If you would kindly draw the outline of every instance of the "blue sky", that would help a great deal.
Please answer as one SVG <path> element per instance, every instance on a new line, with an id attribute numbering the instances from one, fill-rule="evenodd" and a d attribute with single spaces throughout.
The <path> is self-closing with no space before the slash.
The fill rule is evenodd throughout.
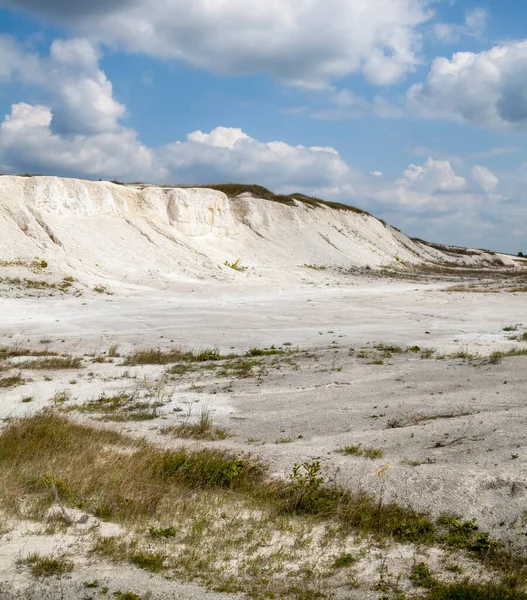
<path id="1" fill-rule="evenodd" d="M 279 192 L 298 191 L 360 206 L 415 236 L 443 242 L 512 252 L 527 251 L 527 3 L 518 1 L 420 0 L 267 0 L 262 4 L 229 0 L 167 0 L 153 4 L 147 0 L 0 0 L 0 172 L 26 172 L 164 183 L 200 183 L 226 181 L 257 183 Z"/>

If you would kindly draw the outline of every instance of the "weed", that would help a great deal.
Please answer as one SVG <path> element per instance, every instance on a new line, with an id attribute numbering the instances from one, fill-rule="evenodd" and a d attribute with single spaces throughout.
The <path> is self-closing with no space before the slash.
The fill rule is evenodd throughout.
<path id="1" fill-rule="evenodd" d="M 81 358 L 68 356 L 66 357 L 48 357 L 36 360 L 21 362 L 18 366 L 23 369 L 44 370 L 62 370 L 83 368 L 82 362 Z"/>
<path id="2" fill-rule="evenodd" d="M 71 400 L 72 398 L 71 392 L 66 389 L 61 391 L 57 391 L 54 395 L 54 396 L 49 400 L 55 404 L 62 404 L 66 402 Z"/>
<path id="3" fill-rule="evenodd" d="M 430 590 L 427 596 L 427 600 L 527 600 L 527 593 L 518 590 L 512 589 L 509 586 L 491 583 L 480 584 L 471 582 L 468 579 L 463 582 L 454 584 L 441 584 L 437 585 Z"/>
<path id="4" fill-rule="evenodd" d="M 430 588 L 434 587 L 435 583 L 436 583 L 431 570 L 425 563 L 421 562 L 413 565 L 409 578 L 412 583 L 417 586 L 430 589 Z"/>
<path id="5" fill-rule="evenodd" d="M 134 593 L 129 591 L 125 592 L 119 591 L 117 591 L 113 593 L 113 595 L 117 600 L 141 600 L 140 596 Z"/>
<path id="6" fill-rule="evenodd" d="M 499 364 L 503 358 L 509 357 L 522 356 L 527 356 L 527 348 L 520 348 L 516 347 L 504 352 L 499 351 L 493 352 L 488 358 L 488 363 L 493 364 Z"/>
<path id="7" fill-rule="evenodd" d="M 359 558 L 350 553 L 343 553 L 336 557 L 332 564 L 332 568 L 338 569 L 351 566 L 360 560 Z"/>
<path id="8" fill-rule="evenodd" d="M 9 377 L 0 378 L 0 388 L 8 388 L 23 385 L 24 381 L 20 372 L 18 375 L 8 376 Z"/>
<path id="9" fill-rule="evenodd" d="M 395 353 L 400 353 L 404 351 L 399 347 L 400 346 L 394 345 L 378 344 L 373 347 L 379 351 L 392 354 Z"/>
<path id="10" fill-rule="evenodd" d="M 185 423 L 175 426 L 171 426 L 161 429 L 161 433 L 166 434 L 171 434 L 181 438 L 187 438 L 212 441 L 226 439 L 228 435 L 227 431 L 221 428 L 214 426 L 210 411 L 202 409 L 200 414 L 199 421 L 195 423 Z"/>
<path id="11" fill-rule="evenodd" d="M 62 555 L 58 556 L 48 555 L 50 556 L 43 556 L 37 553 L 33 553 L 26 558 L 20 561 L 21 564 L 26 564 L 30 566 L 32 574 L 37 577 L 42 577 L 59 576 L 72 571 L 74 567 L 73 563 Z"/>
<path id="12" fill-rule="evenodd" d="M 247 270 L 247 267 L 243 266 L 241 263 L 241 259 L 237 259 L 233 262 L 229 262 L 227 259 L 224 263 L 225 266 L 229 267 L 234 270 L 239 272 L 243 272 Z"/>
<path id="13" fill-rule="evenodd" d="M 372 459 L 381 458 L 383 457 L 383 451 L 379 449 L 371 448 L 365 448 L 361 447 L 361 443 L 357 445 L 347 446 L 337 450 L 337 452 L 341 453 L 348 456 L 351 455 L 358 456 L 362 456 L 366 458 Z"/>
<path id="14" fill-rule="evenodd" d="M 285 352 L 282 350 L 277 349 L 273 346 L 270 348 L 251 348 L 246 354 L 247 357 L 254 357 L 267 356 L 284 354 Z"/>
<path id="15" fill-rule="evenodd" d="M 131 562 L 141 568 L 152 572 L 157 573 L 163 570 L 164 564 L 167 556 L 158 552 L 150 552 L 140 551 L 132 554 L 130 558 Z"/>
<path id="16" fill-rule="evenodd" d="M 223 369 L 219 373 L 219 377 L 228 377 L 232 376 L 240 379 L 247 378 L 252 376 L 254 367 L 260 364 L 260 363 L 254 360 L 242 358 L 225 363 Z"/>
<path id="17" fill-rule="evenodd" d="M 115 358 L 120 356 L 119 351 L 118 353 L 119 347 L 119 345 L 117 344 L 113 344 L 109 347 L 108 352 L 108 357 L 110 357 Z"/>
<path id="18" fill-rule="evenodd" d="M 142 421 L 155 419 L 158 415 L 158 409 L 166 403 L 163 399 L 145 400 L 141 401 L 136 399 L 136 395 L 124 392 L 112 396 L 108 396 L 104 393 L 97 398 L 79 405 L 72 406 L 68 409 L 86 413 L 98 413 L 102 415 L 101 419 L 107 421 L 123 422 L 126 421 Z"/>
<path id="19" fill-rule="evenodd" d="M 155 364 L 163 365 L 181 362 L 198 362 L 219 361 L 228 358 L 232 358 L 232 355 L 224 356 L 216 349 L 204 349 L 196 352 L 190 351 L 184 351 L 177 347 L 164 351 L 158 348 L 151 348 L 137 351 L 125 358 L 124 365 Z"/>
<path id="20" fill-rule="evenodd" d="M 166 528 L 156 527 L 153 526 L 149 528 L 149 533 L 151 537 L 156 538 L 161 538 L 166 539 L 171 538 L 176 536 L 178 532 L 177 528 L 173 526 L 165 527 Z"/>
<path id="21" fill-rule="evenodd" d="M 23 396 L 21 400 L 22 403 L 29 403 L 33 401 L 34 399 L 34 397 L 32 396 Z"/>
<path id="22" fill-rule="evenodd" d="M 99 284 L 95 286 L 94 285 L 93 291 L 97 292 L 95 293 L 111 295 L 112 294 L 106 286 Z"/>

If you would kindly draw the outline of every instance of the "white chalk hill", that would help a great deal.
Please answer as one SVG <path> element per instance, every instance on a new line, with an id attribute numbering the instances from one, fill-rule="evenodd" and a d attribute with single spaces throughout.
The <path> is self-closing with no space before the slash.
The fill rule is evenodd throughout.
<path id="1" fill-rule="evenodd" d="M 301 195 L 277 196 L 258 186 L 215 186 L 221 189 L 162 187 L 87 181 L 43 176 L 26 177 L 0 176 L 0 261 L 44 259 L 58 272 L 93 281 L 105 281 L 130 285 L 163 285 L 175 281 L 215 278 L 220 279 L 260 278 L 271 281 L 293 281 L 316 276 L 315 271 L 304 265 L 348 269 L 396 264 L 401 266 L 428 261 L 447 261 L 459 264 L 470 264 L 496 261 L 497 255 L 481 252 L 463 254 L 451 248 L 434 246 L 410 238 L 365 212 L 342 205 L 326 203 Z M 237 262 L 247 270 L 239 272 L 225 265 L 225 261 Z M 514 267 L 514 258 L 499 255 L 500 259 Z"/>

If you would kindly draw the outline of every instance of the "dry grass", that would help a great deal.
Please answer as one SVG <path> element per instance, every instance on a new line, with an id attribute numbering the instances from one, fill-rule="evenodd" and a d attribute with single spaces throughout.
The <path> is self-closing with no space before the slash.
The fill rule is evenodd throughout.
<path id="1" fill-rule="evenodd" d="M 72 405 L 66 408 L 66 412 L 95 413 L 99 415 L 100 420 L 117 422 L 134 421 L 145 421 L 157 418 L 159 408 L 165 404 L 162 400 L 152 399 L 137 399 L 135 395 L 125 392 L 109 396 L 103 393 L 97 398 L 81 404 Z"/>
<path id="2" fill-rule="evenodd" d="M 199 362 L 218 361 L 233 357 L 233 355 L 223 355 L 216 349 L 204 349 L 197 351 L 185 351 L 178 347 L 174 347 L 164 351 L 159 348 L 150 348 L 137 350 L 125 359 L 124 364 L 129 365 L 154 364 L 163 365 L 181 362 Z"/>
<path id="3" fill-rule="evenodd" d="M 56 556 L 52 555 L 44 556 L 37 553 L 33 553 L 26 558 L 18 561 L 18 564 L 25 564 L 30 566 L 32 574 L 36 577 L 44 577 L 59 576 L 72 571 L 74 567 L 73 563 L 64 556 L 62 555 Z"/>
<path id="4" fill-rule="evenodd" d="M 326 483 L 317 462 L 296 465 L 288 480 L 268 478 L 264 467 L 249 457 L 218 450 L 191 449 L 161 450 L 142 440 L 134 440 L 114 432 L 79 425 L 49 410 L 27 419 L 11 421 L 0 434 L 0 507 L 12 515 L 43 519 L 58 498 L 65 508 L 77 507 L 102 519 L 125 523 L 130 533 L 122 537 L 96 538 L 93 550 L 116 561 L 129 561 L 144 569 L 186 579 L 200 578 L 207 586 L 230 593 L 241 591 L 256 599 L 270 598 L 293 599 L 323 598 L 342 583 L 334 562 L 358 534 L 370 536 L 370 540 L 396 540 L 404 543 L 437 544 L 459 549 L 485 562 L 489 569 L 498 569 L 497 579 L 506 574 L 521 580 L 525 561 L 505 553 L 473 524 L 451 518 L 435 524 L 425 515 L 393 503 L 386 503 L 365 493 L 353 494 L 337 485 Z"/>
<path id="5" fill-rule="evenodd" d="M 2 378 L 0 378 L 0 388 L 8 388 L 13 387 L 24 384 L 24 381 L 20 373 L 19 374 Z"/>
<path id="6" fill-rule="evenodd" d="M 34 357 L 44 356 L 48 357 L 53 356 L 57 356 L 56 352 L 52 352 L 47 349 L 39 350 L 33 350 L 17 345 L 18 346 L 8 347 L 6 346 L 0 347 L 0 360 L 4 360 L 15 357 L 31 356 Z"/>
<path id="7" fill-rule="evenodd" d="M 374 448 L 364 447 L 360 444 L 356 445 L 347 446 L 337 450 L 337 452 L 343 454 L 347 456 L 358 456 L 371 459 L 373 460 L 379 458 L 383 458 L 383 451 L 379 449 Z"/>
<path id="8" fill-rule="evenodd" d="M 183 487 L 189 490 L 211 488 L 236 489 L 250 484 L 263 476 L 263 470 L 248 458 L 239 458 L 226 452 L 202 450 L 193 453 L 183 449 L 165 452 L 140 441 L 134 441 L 114 432 L 95 429 L 75 424 L 67 419 L 52 412 L 43 412 L 34 417 L 10 423 L 0 435 L 0 497 L 2 504 L 15 513 L 22 508 L 19 501 L 22 496 L 33 500 L 32 507 L 37 513 L 53 504 L 55 488 L 64 502 L 109 519 L 132 520 L 149 516 L 161 516 L 173 497 L 178 495 Z"/>
<path id="9" fill-rule="evenodd" d="M 18 367 L 23 369 L 44 370 L 62 370 L 83 368 L 82 359 L 78 357 L 67 356 L 63 357 L 53 356 L 55 357 L 48 357 L 36 360 L 27 361 L 17 364 Z"/>
<path id="10" fill-rule="evenodd" d="M 175 437 L 210 441 L 223 440 L 227 438 L 228 434 L 226 430 L 214 425 L 210 411 L 206 410 L 202 410 L 198 421 L 194 423 L 188 422 L 173 426 L 163 427 L 160 433 L 174 435 Z"/>

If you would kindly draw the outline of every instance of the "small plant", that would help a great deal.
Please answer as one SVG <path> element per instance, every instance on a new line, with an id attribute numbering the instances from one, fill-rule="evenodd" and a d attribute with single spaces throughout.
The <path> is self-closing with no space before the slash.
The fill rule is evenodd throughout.
<path id="1" fill-rule="evenodd" d="M 403 351 L 402 350 L 399 346 L 395 345 L 378 344 L 373 347 L 379 351 L 387 353 L 400 353 Z"/>
<path id="2" fill-rule="evenodd" d="M 58 404 L 62 404 L 72 399 L 72 396 L 70 391 L 66 389 L 61 391 L 57 391 L 51 399 L 50 399 L 52 403 Z"/>
<path id="3" fill-rule="evenodd" d="M 428 566 L 424 562 L 420 562 L 412 566 L 411 572 L 409 578 L 412 583 L 417 586 L 429 589 L 433 587 L 436 583 L 433 577 L 432 572 Z"/>
<path id="4" fill-rule="evenodd" d="M 336 569 L 344 568 L 349 567 L 358 562 L 359 558 L 350 553 L 343 553 L 335 558 L 334 562 L 332 563 L 332 567 Z"/>
<path id="5" fill-rule="evenodd" d="M 111 295 L 111 293 L 106 286 L 99 284 L 95 286 L 94 285 L 93 291 L 97 292 L 95 293 Z"/>
<path id="6" fill-rule="evenodd" d="M 231 263 L 227 259 L 224 263 L 224 265 L 234 270 L 239 272 L 243 272 L 247 270 L 247 267 L 243 266 L 241 263 L 241 259 L 238 259 Z"/>
<path id="7" fill-rule="evenodd" d="M 228 435 L 227 431 L 221 428 L 214 426 L 212 416 L 209 410 L 202 409 L 200 414 L 199 421 L 195 423 L 185 423 L 175 426 L 166 427 L 161 430 L 161 433 L 168 434 L 172 434 L 178 437 L 211 441 L 227 439 Z M 188 418 L 191 418 L 189 413 Z"/>
<path id="8" fill-rule="evenodd" d="M 117 591 L 113 593 L 113 595 L 117 600 L 141 600 L 140 596 L 134 593 L 129 591 L 125 592 L 119 591 Z"/>
<path id="9" fill-rule="evenodd" d="M 253 357 L 268 356 L 284 354 L 284 351 L 276 348 L 273 346 L 270 348 L 259 348 L 255 347 L 250 349 L 246 354 L 247 357 Z"/>
<path id="10" fill-rule="evenodd" d="M 65 356 L 67 357 L 48 357 L 40 359 L 27 361 L 19 364 L 20 367 L 25 369 L 42 370 L 62 370 L 82 368 L 82 359 L 78 357 Z"/>
<path id="11" fill-rule="evenodd" d="M 371 448 L 363 448 L 360 443 L 359 445 L 346 446 L 336 451 L 347 456 L 351 455 L 358 456 L 362 456 L 366 458 L 372 459 L 381 458 L 383 457 L 383 451 L 379 449 Z"/>
<path id="12" fill-rule="evenodd" d="M 156 573 L 160 572 L 164 568 L 164 564 L 167 556 L 158 552 L 146 552 L 140 551 L 132 554 L 130 558 L 131 562 L 143 569 Z"/>
<path id="13" fill-rule="evenodd" d="M 164 528 L 151 526 L 149 529 L 149 533 L 151 537 L 156 538 L 162 538 L 166 539 L 171 538 L 176 536 L 178 531 L 176 527 L 172 526 L 166 527 Z"/>
<path id="14" fill-rule="evenodd" d="M 0 378 L 0 388 L 8 388 L 23 385 L 24 381 L 20 373 L 18 375 L 8 376 L 9 377 Z"/>
<path id="15" fill-rule="evenodd" d="M 513 588 L 505 584 L 486 583 L 484 584 L 472 583 L 468 579 L 460 583 L 452 584 L 438 584 L 431 589 L 427 596 L 427 600 L 527 600 L 527 595 L 525 592 Z"/>
<path id="16" fill-rule="evenodd" d="M 324 503 L 325 495 L 320 493 L 325 480 L 321 473 L 321 466 L 319 461 L 296 463 L 289 478 L 292 483 L 292 508 L 297 512 L 315 513 L 319 511 Z"/>
<path id="17" fill-rule="evenodd" d="M 74 567 L 73 562 L 67 559 L 63 555 L 57 556 L 43 556 L 37 553 L 33 553 L 21 561 L 22 564 L 30 565 L 32 574 L 37 577 L 44 577 L 59 576 L 72 571 Z"/>
<path id="18" fill-rule="evenodd" d="M 32 396 L 23 396 L 21 400 L 22 403 L 29 403 L 33 401 L 34 399 L 34 397 Z"/>
<path id="19" fill-rule="evenodd" d="M 30 267 L 31 267 L 32 271 L 35 272 L 45 269 L 48 267 L 48 263 L 46 260 L 42 260 L 38 258 L 35 258 L 31 263 Z"/>
<path id="20" fill-rule="evenodd" d="M 119 346 L 118 344 L 114 344 L 110 346 L 108 350 L 108 357 L 115 358 L 120 356 L 119 351 Z"/>

